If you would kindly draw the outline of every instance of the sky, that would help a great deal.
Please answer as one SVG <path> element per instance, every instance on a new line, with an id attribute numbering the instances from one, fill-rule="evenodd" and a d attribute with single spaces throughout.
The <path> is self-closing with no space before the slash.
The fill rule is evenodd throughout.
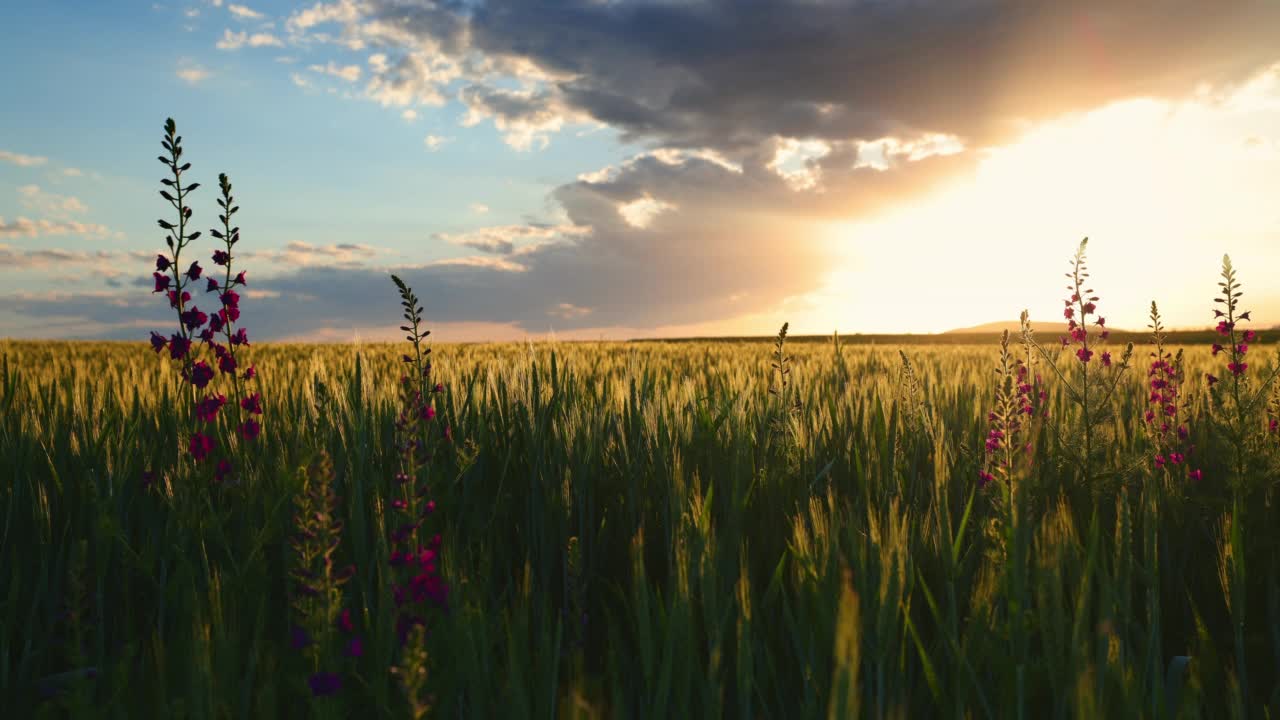
<path id="1" fill-rule="evenodd" d="M 237 268 L 249 270 L 243 322 L 255 339 L 347 341 L 398 337 L 398 300 L 388 272 L 403 276 L 421 296 L 434 337 L 446 341 L 772 334 L 786 320 L 794 333 L 932 332 L 1015 318 L 1024 309 L 1043 322 L 1061 321 L 1064 272 L 1079 240 L 1086 236 L 1099 310 L 1113 327 L 1143 329 L 1153 299 L 1174 328 L 1210 325 L 1221 257 L 1230 252 L 1261 325 L 1280 323 L 1280 3 L 1269 0 L 1079 0 L 441 0 L 75 2 L 15 0 L 0 14 L 0 337 L 142 339 L 175 323 L 167 303 L 151 293 L 155 254 L 165 247 L 156 219 L 173 213 L 160 195 L 163 120 L 174 117 L 192 165 L 194 222 L 206 232 L 190 249 L 211 266 L 217 173 L 229 173 L 241 209 Z"/>

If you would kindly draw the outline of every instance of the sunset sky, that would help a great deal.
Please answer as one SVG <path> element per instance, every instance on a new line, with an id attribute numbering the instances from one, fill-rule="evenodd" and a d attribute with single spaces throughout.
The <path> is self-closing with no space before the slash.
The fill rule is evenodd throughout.
<path id="1" fill-rule="evenodd" d="M 386 273 L 397 272 L 415 287 L 439 340 L 771 334 L 786 319 L 796 333 L 929 332 L 1015 318 L 1024 307 L 1044 322 L 1061 320 L 1062 275 L 1078 241 L 1087 234 L 1100 313 L 1115 327 L 1141 329 L 1154 298 L 1174 327 L 1209 325 L 1221 256 L 1230 252 L 1260 325 L 1280 323 L 1280 3 L 1270 1 L 836 0 L 707 2 L 668 0 L 347 0 L 315 4 L 220 0 L 84 2 L 16 0 L 0 13 L 0 336 L 142 339 L 175 323 L 166 303 L 150 293 L 154 254 L 163 249 L 160 144 L 165 117 L 176 119 L 199 190 L 194 197 L 198 257 L 211 254 L 217 172 L 229 172 L 241 206 L 241 265 L 250 272 L 244 322 L 256 339 L 369 339 L 397 335 L 397 297 Z"/>

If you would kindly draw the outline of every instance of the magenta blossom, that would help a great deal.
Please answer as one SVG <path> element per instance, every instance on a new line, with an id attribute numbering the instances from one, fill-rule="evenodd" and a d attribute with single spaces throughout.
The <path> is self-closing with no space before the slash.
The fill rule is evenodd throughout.
<path id="1" fill-rule="evenodd" d="M 228 459 L 224 458 L 218 461 L 215 472 L 215 477 L 218 482 L 223 482 L 233 473 L 233 467 L 231 463 Z"/>
<path id="2" fill-rule="evenodd" d="M 166 346 L 167 342 L 164 337 L 153 331 L 151 332 L 150 343 L 152 348 L 157 354 L 163 350 Z"/>
<path id="3" fill-rule="evenodd" d="M 225 250 L 215 250 L 212 255 L 212 259 L 217 265 L 226 266 L 230 260 L 230 256 Z"/>
<path id="4" fill-rule="evenodd" d="M 246 277 L 246 271 L 242 271 L 237 274 L 233 281 L 233 284 L 247 285 Z"/>
<path id="5" fill-rule="evenodd" d="M 197 262 L 193 262 L 186 273 L 187 277 L 192 280 L 198 280 L 202 274 L 202 269 Z"/>
<path id="6" fill-rule="evenodd" d="M 231 338 L 231 344 L 237 346 L 241 345 L 248 346 L 250 345 L 248 338 L 246 329 L 242 327 L 238 329 L 236 333 Z"/>
<path id="7" fill-rule="evenodd" d="M 261 425 L 255 420 L 251 418 L 242 423 L 240 427 L 240 434 L 247 440 L 254 440 L 260 435 L 261 429 Z"/>
<path id="8" fill-rule="evenodd" d="M 189 451 L 192 457 L 197 461 L 203 461 L 213 449 L 214 442 L 212 438 L 196 431 L 191 437 L 189 443 Z"/>
<path id="9" fill-rule="evenodd" d="M 190 382 L 199 389 L 204 389 L 213 378 L 215 374 L 212 368 L 203 360 L 194 364 L 191 369 Z"/>
<path id="10" fill-rule="evenodd" d="M 215 396 L 211 395 L 204 398 L 196 405 L 196 415 L 198 420 L 208 423 L 214 421 L 219 411 L 226 404 L 226 397 L 220 394 Z"/>
<path id="11" fill-rule="evenodd" d="M 181 322 L 189 329 L 194 329 L 202 326 L 208 321 L 208 315 L 200 310 L 196 306 L 192 306 L 189 310 L 181 313 Z"/>
<path id="12" fill-rule="evenodd" d="M 168 299 L 172 308 L 177 308 L 179 304 L 179 298 L 178 293 L 174 290 L 168 290 Z M 181 294 L 181 302 L 185 304 L 187 302 L 192 298 L 189 292 L 183 291 Z"/>
<path id="13" fill-rule="evenodd" d="M 178 334 L 175 334 L 170 337 L 169 342 L 170 357 L 174 360 L 179 360 L 186 357 L 190 348 L 190 340 Z M 155 342 L 153 338 L 152 342 L 154 347 Z"/>
<path id="14" fill-rule="evenodd" d="M 220 371 L 225 374 L 234 374 L 237 367 L 235 357 L 228 353 L 220 355 L 218 362 Z"/>
<path id="15" fill-rule="evenodd" d="M 159 272 L 153 273 L 154 281 L 154 288 L 153 293 L 163 292 L 169 288 L 172 278 Z"/>
<path id="16" fill-rule="evenodd" d="M 259 393 L 253 393 L 252 395 L 242 398 L 240 402 L 241 406 L 244 410 L 253 414 L 263 414 Z"/>
<path id="17" fill-rule="evenodd" d="M 166 256 L 158 254 L 156 258 L 156 262 L 155 266 L 157 271 L 167 271 L 171 265 L 170 261 Z"/>
<path id="18" fill-rule="evenodd" d="M 212 277 L 207 279 L 206 292 L 213 292 L 218 291 L 220 287 L 217 281 Z"/>

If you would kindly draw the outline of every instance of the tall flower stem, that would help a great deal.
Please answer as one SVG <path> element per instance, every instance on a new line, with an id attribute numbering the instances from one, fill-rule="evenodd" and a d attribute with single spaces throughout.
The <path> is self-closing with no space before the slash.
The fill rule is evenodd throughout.
<path id="1" fill-rule="evenodd" d="M 177 225 L 163 219 L 157 221 L 159 226 L 168 232 L 166 242 L 172 254 L 169 268 L 174 282 L 172 303 L 179 318 L 179 334 L 189 344 L 193 335 L 182 320 L 186 300 L 183 294 L 187 285 L 181 266 L 181 251 L 202 234 L 198 231 L 187 235 L 187 224 L 193 212 L 187 203 L 187 196 L 199 187 L 198 182 L 184 186 L 182 176 L 192 165 L 188 162 L 182 162 L 183 149 L 181 145 L 182 138 L 176 132 L 176 123 L 170 117 L 165 124 L 165 137 L 162 144 L 169 157 L 159 155 L 158 160 L 169 168 L 172 177 L 161 180 L 162 184 L 174 191 L 161 190 L 160 194 L 177 212 Z M 187 353 L 183 358 L 183 376 L 190 377 L 193 361 L 191 354 Z M 191 387 L 193 405 L 198 397 L 196 388 Z"/>
<path id="2" fill-rule="evenodd" d="M 223 173 L 218 176 L 222 197 L 217 201 L 221 209 L 220 220 L 223 226 L 222 230 L 211 230 L 211 235 L 223 241 L 226 249 L 224 281 L 219 289 L 220 299 L 222 294 L 230 292 L 234 286 L 232 271 L 234 258 L 233 247 L 239 240 L 240 228 L 232 226 L 232 217 L 240 208 L 234 204 L 231 184 L 227 175 Z M 224 313 L 223 333 L 227 341 L 227 351 L 232 359 L 233 366 L 239 368 L 235 350 L 239 344 L 234 332 L 236 320 L 228 313 Z M 237 372 L 231 372 L 231 377 L 236 400 L 234 404 L 235 424 L 238 429 L 241 425 L 243 412 L 239 401 L 244 397 L 240 376 Z"/>

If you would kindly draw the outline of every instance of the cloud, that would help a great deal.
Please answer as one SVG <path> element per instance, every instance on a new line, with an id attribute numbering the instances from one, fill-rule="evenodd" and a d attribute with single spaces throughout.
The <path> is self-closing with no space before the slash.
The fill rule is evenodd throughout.
<path id="1" fill-rule="evenodd" d="M 590 232 L 590 228 L 570 224 L 562 225 L 527 224 L 523 225 L 507 225 L 486 227 L 460 233 L 439 232 L 434 234 L 434 238 L 452 244 L 494 254 L 511 255 L 519 249 L 527 253 L 534 246 L 554 240 L 561 240 L 583 236 Z"/>
<path id="2" fill-rule="evenodd" d="M 417 119 L 418 115 L 417 111 L 413 109 L 406 109 L 401 113 L 401 117 L 404 121 L 412 123 Z"/>
<path id="3" fill-rule="evenodd" d="M 334 22 L 345 23 L 352 23 L 361 16 L 363 4 L 349 0 L 341 0 L 331 3 L 317 2 L 309 8 L 295 12 L 287 21 L 286 26 L 290 32 L 297 33 L 304 32 L 317 25 Z"/>
<path id="4" fill-rule="evenodd" d="M 445 143 L 449 142 L 454 138 L 430 134 L 424 138 L 424 145 L 429 151 L 434 152 L 441 148 Z"/>
<path id="5" fill-rule="evenodd" d="M 385 53 L 376 53 L 369 56 L 370 78 L 365 90 L 365 96 L 385 107 L 403 107 L 414 104 L 441 106 L 445 104 L 444 86 L 461 76 L 461 69 L 458 63 L 444 55 L 421 52 L 409 52 L 391 62 Z"/>
<path id="6" fill-rule="evenodd" d="M 316 73 L 325 74 L 338 78 L 350 83 L 354 83 L 360 78 L 361 72 L 360 66 L 356 65 L 341 66 L 331 61 L 326 65 L 313 65 L 309 66 L 309 70 Z"/>
<path id="7" fill-rule="evenodd" d="M 244 257 L 266 261 L 273 265 L 284 267 L 306 267 L 319 265 L 347 267 L 357 267 L 363 265 L 366 260 L 377 255 L 378 251 L 371 246 L 360 243 L 344 243 L 324 245 L 315 245 L 302 241 L 291 241 L 282 250 L 250 251 L 241 253 Z"/>
<path id="8" fill-rule="evenodd" d="M 247 45 L 252 48 L 267 47 L 284 47 L 284 42 L 272 34 L 264 32 L 250 34 L 245 31 L 236 32 L 226 29 L 221 39 L 214 44 L 217 49 L 229 51 L 237 50 Z"/>
<path id="9" fill-rule="evenodd" d="M 745 6 L 738 3 L 599 2 L 595 0 L 491 0 L 483 4 L 373 0 L 318 4 L 289 18 L 292 31 L 304 33 L 323 25 L 338 25 L 343 35 L 378 43 L 391 68 L 399 57 L 423 56 L 458 67 L 469 85 L 462 100 L 480 116 L 514 124 L 516 117 L 543 129 L 513 134 L 522 147 L 536 144 L 560 126 L 549 119 L 580 115 L 621 130 L 623 139 L 673 147 L 713 148 L 728 154 L 751 152 L 773 137 L 835 141 L 915 138 L 927 134 L 953 135 L 969 148 L 1001 144 L 1019 135 L 1028 124 L 1136 96 L 1185 97 L 1202 84 L 1231 86 L 1277 59 L 1273 30 L 1280 21 L 1280 5 L 1258 2 L 1220 5 L 1178 0 L 1173 3 L 1033 0 L 1017 3 L 987 0 L 882 3 L 766 0 Z M 526 90 L 514 91 L 492 83 L 501 75 L 527 81 Z M 506 114 L 494 105 L 523 101 L 520 111 Z"/>
<path id="10" fill-rule="evenodd" d="M 619 213 L 628 224 L 636 228 L 647 228 L 656 216 L 665 211 L 676 209 L 676 205 L 664 201 L 656 200 L 647 195 L 629 202 L 620 204 L 617 207 Z"/>
<path id="11" fill-rule="evenodd" d="M 33 184 L 18 187 L 18 192 L 22 205 L 28 209 L 47 215 L 58 217 L 64 217 L 71 214 L 78 214 L 86 212 L 88 208 L 82 201 L 75 197 L 46 192 L 38 186 Z"/>
<path id="12" fill-rule="evenodd" d="M 47 163 L 48 159 L 45 157 L 29 155 L 8 151 L 0 150 L 0 161 L 8 162 L 23 167 L 30 167 L 41 166 Z"/>
<path id="13" fill-rule="evenodd" d="M 112 251 L 85 252 L 52 248 L 21 249 L 0 243 L 0 267 L 25 269 L 78 264 L 93 264 L 113 261 L 120 257 L 119 253 Z"/>
<path id="14" fill-rule="evenodd" d="M 485 203 L 474 202 L 468 206 L 471 212 L 478 214 L 486 214 L 491 210 Z"/>
<path id="15" fill-rule="evenodd" d="M 558 95 L 550 91 L 514 90 L 471 85 L 460 91 L 459 100 L 469 109 L 460 124 L 471 128 L 486 119 L 492 119 L 496 128 L 504 134 L 504 141 L 516 150 L 527 151 L 536 143 L 540 149 L 548 146 L 550 135 L 556 133 L 567 124 L 584 121 L 586 117 L 562 103 Z"/>
<path id="16" fill-rule="evenodd" d="M 188 65 L 185 67 L 181 67 L 174 73 L 178 78 L 193 86 L 198 84 L 212 75 L 210 71 L 198 65 Z"/>
<path id="17" fill-rule="evenodd" d="M 103 225 L 66 220 L 59 221 L 44 219 L 34 220 L 20 216 L 8 223 L 0 216 L 0 237 L 20 237 L 33 238 L 43 236 L 70 235 L 79 235 L 91 237 L 105 237 L 120 238 L 120 234 Z"/>
<path id="18" fill-rule="evenodd" d="M 237 4 L 229 4 L 227 7 L 228 10 L 236 19 L 244 21 L 251 20 L 260 20 L 266 16 L 262 13 L 254 10 L 246 6 Z"/>

